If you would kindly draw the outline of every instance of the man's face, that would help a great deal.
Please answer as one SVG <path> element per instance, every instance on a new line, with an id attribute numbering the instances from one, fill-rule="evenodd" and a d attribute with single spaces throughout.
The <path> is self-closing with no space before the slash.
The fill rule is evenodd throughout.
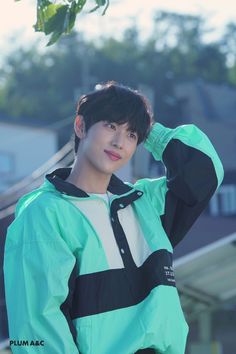
<path id="1" fill-rule="evenodd" d="M 89 163 L 91 167 L 105 174 L 110 175 L 127 163 L 135 152 L 138 140 L 138 136 L 136 132 L 128 131 L 128 122 L 121 125 L 105 121 L 101 121 L 91 126 L 84 138 L 80 140 L 78 155 L 82 158 L 83 162 Z M 108 153 L 109 151 L 121 156 L 117 159 Z"/>

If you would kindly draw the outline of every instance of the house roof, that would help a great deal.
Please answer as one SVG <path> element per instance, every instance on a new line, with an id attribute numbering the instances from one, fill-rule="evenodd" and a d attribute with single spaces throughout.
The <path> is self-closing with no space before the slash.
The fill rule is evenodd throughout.
<path id="1" fill-rule="evenodd" d="M 207 214 L 202 214 L 195 223 L 190 230 L 183 240 L 176 248 L 174 254 L 175 260 L 189 253 L 199 249 L 223 238 L 235 232 L 236 230 L 236 220 L 235 216 L 219 216 L 215 217 Z"/>
<path id="2" fill-rule="evenodd" d="M 42 120 L 32 120 L 29 118 L 24 117 L 14 118 L 0 113 L 0 125 L 1 123 L 13 125 L 24 126 L 29 128 L 42 129 L 53 131 L 56 131 L 59 127 L 60 129 L 62 124 L 64 126 L 67 125 L 72 124 L 72 118 L 69 117 L 62 121 L 54 122 L 49 122 Z"/>
<path id="3" fill-rule="evenodd" d="M 236 284 L 235 280 L 236 266 L 236 231 L 230 235 L 220 239 L 178 259 L 174 262 L 175 276 L 180 297 L 185 314 L 189 321 L 194 320 L 199 316 L 199 312 L 208 311 L 212 311 L 223 307 L 227 304 L 236 304 Z"/>
<path id="4" fill-rule="evenodd" d="M 191 109 L 197 110 L 198 114 L 202 115 L 210 121 L 216 121 L 227 122 L 227 124 L 235 124 L 235 116 L 236 104 L 235 97 L 236 91 L 235 87 L 230 86 L 225 84 L 221 84 L 209 82 L 203 80 L 198 78 L 198 79 L 190 81 L 181 82 L 176 84 L 175 88 L 177 97 L 180 99 L 185 100 L 185 103 L 191 101 L 192 105 L 189 113 L 193 113 Z"/>

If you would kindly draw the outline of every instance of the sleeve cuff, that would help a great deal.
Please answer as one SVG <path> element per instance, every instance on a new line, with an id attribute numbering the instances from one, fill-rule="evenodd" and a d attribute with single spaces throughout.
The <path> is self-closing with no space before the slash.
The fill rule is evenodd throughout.
<path id="1" fill-rule="evenodd" d="M 170 137 L 170 134 L 168 134 L 172 129 L 166 127 L 161 124 L 156 122 L 157 123 L 154 123 L 149 134 L 144 143 L 144 147 L 153 154 L 156 160 L 161 160 L 163 152 L 167 144 Z"/>

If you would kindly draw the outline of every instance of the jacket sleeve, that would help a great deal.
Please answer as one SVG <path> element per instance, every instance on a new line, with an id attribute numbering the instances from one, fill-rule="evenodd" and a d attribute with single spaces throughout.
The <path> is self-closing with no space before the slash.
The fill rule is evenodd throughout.
<path id="1" fill-rule="evenodd" d="M 179 126 L 174 129 L 168 128 L 159 123 L 154 123 L 147 138 L 144 143 L 144 147 L 151 152 L 155 160 L 163 162 L 166 170 L 166 175 L 157 179 L 151 179 L 147 178 L 140 180 L 140 185 L 144 190 L 161 219 L 163 227 L 174 248 L 183 238 L 204 209 L 205 209 L 212 196 L 222 182 L 224 176 L 224 172 L 222 164 L 212 144 L 206 134 L 193 124 L 183 125 Z"/>
<path id="2" fill-rule="evenodd" d="M 68 300 L 70 295 L 69 286 L 75 270 L 75 258 L 60 234 L 56 223 L 52 221 L 52 215 L 46 205 L 38 207 L 36 202 L 35 205 L 27 207 L 14 221 L 8 229 L 5 246 L 4 263 L 4 275 L 6 302 L 7 308 L 10 340 L 19 341 L 25 341 L 28 345 L 11 345 L 12 353 L 33 353 L 66 353 L 75 354 L 79 353 L 75 340 L 75 331 L 69 315 Z M 38 341 L 42 345 L 32 345 L 32 341 Z"/>

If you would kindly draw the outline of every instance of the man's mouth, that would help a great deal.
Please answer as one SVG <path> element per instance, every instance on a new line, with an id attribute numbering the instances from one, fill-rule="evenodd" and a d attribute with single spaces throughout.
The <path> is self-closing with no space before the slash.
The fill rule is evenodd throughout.
<path id="1" fill-rule="evenodd" d="M 121 159 L 121 156 L 119 154 L 112 152 L 108 150 L 104 150 L 105 152 L 112 161 L 113 159 L 113 161 Z"/>

